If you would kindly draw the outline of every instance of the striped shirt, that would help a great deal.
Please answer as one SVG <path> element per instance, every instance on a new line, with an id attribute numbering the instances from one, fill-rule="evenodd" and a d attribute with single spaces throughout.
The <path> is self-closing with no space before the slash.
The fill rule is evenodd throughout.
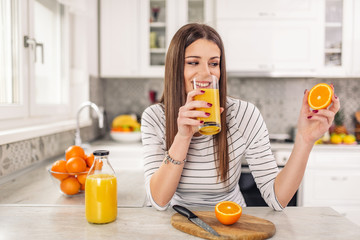
<path id="1" fill-rule="evenodd" d="M 170 205 L 179 204 L 185 206 L 214 206 L 221 201 L 233 201 L 242 206 L 246 206 L 246 204 L 238 184 L 241 173 L 241 165 L 242 159 L 246 160 L 259 190 L 266 203 L 275 210 L 281 210 L 282 208 L 275 196 L 274 185 L 275 178 L 279 171 L 271 150 L 268 131 L 260 112 L 253 104 L 237 99 L 227 97 L 226 105 L 227 109 L 226 121 L 228 128 L 227 136 L 229 147 L 229 164 L 228 181 L 221 181 L 217 174 L 215 162 L 213 143 L 214 144 L 213 136 L 202 135 L 198 137 L 194 135 L 191 141 L 187 155 L 181 178 L 176 191 L 170 202 L 166 206 L 162 207 L 156 204 L 151 195 L 150 186 L 150 180 L 155 171 L 160 167 L 164 159 L 166 150 L 165 133 L 165 118 L 163 104 L 156 104 L 146 108 L 142 116 L 141 126 L 143 149 L 143 158 L 145 185 L 148 201 L 148 205 L 152 205 L 159 210 L 165 210 Z"/>

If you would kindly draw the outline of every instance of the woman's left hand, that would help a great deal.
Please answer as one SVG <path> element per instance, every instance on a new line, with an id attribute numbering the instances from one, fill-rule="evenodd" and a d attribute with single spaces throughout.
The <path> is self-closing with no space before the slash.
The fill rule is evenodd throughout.
<path id="1" fill-rule="evenodd" d="M 334 93 L 332 99 L 332 105 L 328 109 L 310 110 L 307 99 L 310 91 L 306 90 L 304 95 L 298 123 L 297 135 L 300 135 L 306 143 L 313 144 L 327 132 L 331 126 L 334 119 L 335 114 L 337 113 L 340 108 L 340 101 L 338 97 Z M 331 86 L 334 91 L 333 85 Z"/>

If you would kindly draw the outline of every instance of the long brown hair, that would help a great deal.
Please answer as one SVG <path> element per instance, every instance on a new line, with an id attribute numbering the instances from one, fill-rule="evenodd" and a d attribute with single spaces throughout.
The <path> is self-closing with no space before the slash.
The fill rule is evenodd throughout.
<path id="1" fill-rule="evenodd" d="M 205 39 L 214 42 L 219 48 L 221 52 L 220 59 L 220 77 L 219 81 L 220 97 L 220 106 L 224 107 L 224 111 L 221 115 L 221 132 L 214 136 L 214 151 L 218 175 L 222 181 L 226 181 L 228 176 L 229 162 L 227 137 L 226 114 L 227 78 L 226 77 L 225 56 L 223 43 L 218 33 L 212 27 L 202 24 L 192 23 L 183 26 L 176 32 L 169 46 L 166 57 L 164 85 L 164 91 L 160 102 L 164 104 L 165 108 L 166 126 L 166 149 L 170 148 L 178 131 L 177 122 L 179 108 L 186 103 L 186 96 L 184 77 L 185 49 L 194 42 L 199 39 Z"/>

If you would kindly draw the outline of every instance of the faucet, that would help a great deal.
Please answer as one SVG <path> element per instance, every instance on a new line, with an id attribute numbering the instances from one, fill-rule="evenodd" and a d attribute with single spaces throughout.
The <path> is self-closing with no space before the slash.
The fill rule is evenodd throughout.
<path id="1" fill-rule="evenodd" d="M 77 112 L 76 130 L 75 137 L 75 145 L 80 146 L 81 146 L 82 143 L 80 133 L 79 119 L 80 113 L 84 108 L 89 107 L 90 107 L 95 110 L 96 114 L 97 114 L 99 122 L 99 128 L 103 128 L 104 124 L 104 116 L 102 112 L 101 112 L 99 108 L 96 104 L 89 101 L 85 101 L 87 102 L 82 103 L 79 108 Z"/>

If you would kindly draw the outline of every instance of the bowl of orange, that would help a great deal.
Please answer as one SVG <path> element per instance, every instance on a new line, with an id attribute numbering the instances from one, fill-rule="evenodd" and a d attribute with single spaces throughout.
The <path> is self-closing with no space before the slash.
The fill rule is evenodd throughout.
<path id="1" fill-rule="evenodd" d="M 141 138 L 141 133 L 140 131 L 128 132 L 124 132 L 112 130 L 110 133 L 111 138 L 115 141 L 120 142 L 127 143 L 131 143 L 140 142 Z"/>
<path id="2" fill-rule="evenodd" d="M 83 149 L 79 146 L 70 146 L 65 153 L 65 159 L 61 159 L 54 162 L 51 167 L 48 171 L 52 180 L 54 184 L 59 190 L 63 194 L 67 196 L 72 196 L 76 195 L 81 194 L 85 191 L 85 184 L 87 175 L 90 168 L 93 163 L 94 159 L 94 154 L 86 155 Z"/>

